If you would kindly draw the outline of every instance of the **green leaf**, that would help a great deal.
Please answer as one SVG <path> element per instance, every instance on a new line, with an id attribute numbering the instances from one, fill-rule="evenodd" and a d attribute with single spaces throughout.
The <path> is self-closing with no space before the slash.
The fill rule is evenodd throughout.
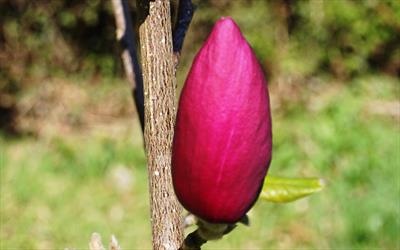
<path id="1" fill-rule="evenodd" d="M 293 201 L 310 195 L 323 189 L 325 185 L 325 180 L 318 178 L 288 178 L 268 176 L 265 180 L 263 188 L 260 197 L 264 200 L 277 203 L 285 203 Z"/>

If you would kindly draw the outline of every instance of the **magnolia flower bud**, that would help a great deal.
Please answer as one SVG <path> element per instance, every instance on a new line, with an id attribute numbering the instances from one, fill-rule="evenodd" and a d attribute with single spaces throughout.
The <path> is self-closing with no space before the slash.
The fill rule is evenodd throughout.
<path id="1" fill-rule="evenodd" d="M 272 139 L 269 100 L 266 81 L 261 68 L 251 48 L 241 33 L 239 28 L 231 18 L 221 18 L 215 25 L 209 37 L 198 53 L 195 59 L 182 91 L 178 110 L 173 144 L 172 161 L 172 174 L 175 191 L 180 202 L 186 209 L 205 221 L 213 223 L 234 223 L 240 220 L 255 202 L 259 194 L 271 160 Z"/>

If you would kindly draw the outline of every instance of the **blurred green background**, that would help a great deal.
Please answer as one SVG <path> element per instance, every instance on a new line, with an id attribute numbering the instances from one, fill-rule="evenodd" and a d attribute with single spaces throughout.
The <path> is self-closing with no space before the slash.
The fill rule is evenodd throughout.
<path id="1" fill-rule="evenodd" d="M 233 16 L 254 49 L 267 75 L 272 104 L 274 151 L 270 173 L 279 176 L 295 177 L 320 176 L 328 180 L 328 186 L 323 192 L 287 205 L 278 205 L 259 201 L 250 212 L 252 227 L 239 227 L 221 241 L 208 243 L 204 249 L 400 249 L 400 80 L 400 0 L 305 0 L 301 1 L 227 0 L 195 1 L 197 9 L 186 38 L 178 72 L 178 85 L 182 86 L 193 57 L 219 16 Z M 151 248 L 146 165 L 141 132 L 127 83 L 124 79 L 119 47 L 115 40 L 115 25 L 110 1 L 46 0 L 0 0 L 0 249 L 62 249 L 66 247 L 87 249 L 91 232 L 97 231 L 106 238 L 114 233 L 124 249 L 146 249 Z M 131 1 L 132 15 L 137 16 L 135 1 Z"/>

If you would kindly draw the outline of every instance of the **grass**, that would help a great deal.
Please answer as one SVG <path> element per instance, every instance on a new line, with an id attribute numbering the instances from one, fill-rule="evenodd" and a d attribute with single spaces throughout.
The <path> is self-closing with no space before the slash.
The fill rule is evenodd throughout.
<path id="1" fill-rule="evenodd" d="M 274 124 L 274 153 L 270 173 L 277 176 L 318 176 L 326 178 L 329 184 L 323 192 L 306 199 L 285 205 L 258 202 L 250 213 L 251 227 L 240 226 L 221 241 L 207 243 L 204 249 L 298 249 L 302 248 L 333 249 L 399 249 L 400 211 L 399 205 L 400 189 L 399 183 L 400 149 L 399 119 L 375 110 L 374 103 L 398 103 L 400 85 L 394 80 L 383 77 L 369 77 L 345 84 L 306 84 L 297 91 L 295 98 L 285 98 L 273 84 L 271 88 Z M 132 110 L 124 111 L 118 116 L 108 116 L 108 121 L 87 121 L 87 110 L 104 110 L 114 95 L 120 98 L 123 105 L 130 105 L 129 94 L 124 85 L 120 84 L 111 89 L 109 84 L 86 86 L 81 84 L 82 91 L 92 96 L 78 112 L 74 109 L 74 119 L 87 126 L 69 130 L 54 124 L 50 129 L 47 125 L 36 137 L 10 138 L 4 135 L 0 137 L 0 193 L 0 249 L 61 249 L 68 247 L 87 250 L 90 234 L 95 231 L 105 237 L 114 233 L 124 249 L 149 249 L 151 245 L 147 184 L 146 164 L 138 123 L 132 119 Z M 39 93 L 28 93 L 31 98 Z"/>

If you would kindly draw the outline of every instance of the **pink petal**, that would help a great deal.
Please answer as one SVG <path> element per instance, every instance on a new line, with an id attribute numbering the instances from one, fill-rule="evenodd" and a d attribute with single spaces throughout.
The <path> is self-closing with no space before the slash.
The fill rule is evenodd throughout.
<path id="1" fill-rule="evenodd" d="M 183 206 L 194 214 L 210 222 L 234 222 L 240 219 L 251 207 L 257 198 L 270 163 L 272 146 L 271 122 L 267 84 L 261 68 L 252 50 L 241 33 L 239 28 L 231 18 L 227 17 L 219 20 L 215 25 L 209 37 L 196 56 L 182 92 L 179 104 L 173 145 L 172 168 L 172 174 L 174 186 L 177 196 Z"/>

